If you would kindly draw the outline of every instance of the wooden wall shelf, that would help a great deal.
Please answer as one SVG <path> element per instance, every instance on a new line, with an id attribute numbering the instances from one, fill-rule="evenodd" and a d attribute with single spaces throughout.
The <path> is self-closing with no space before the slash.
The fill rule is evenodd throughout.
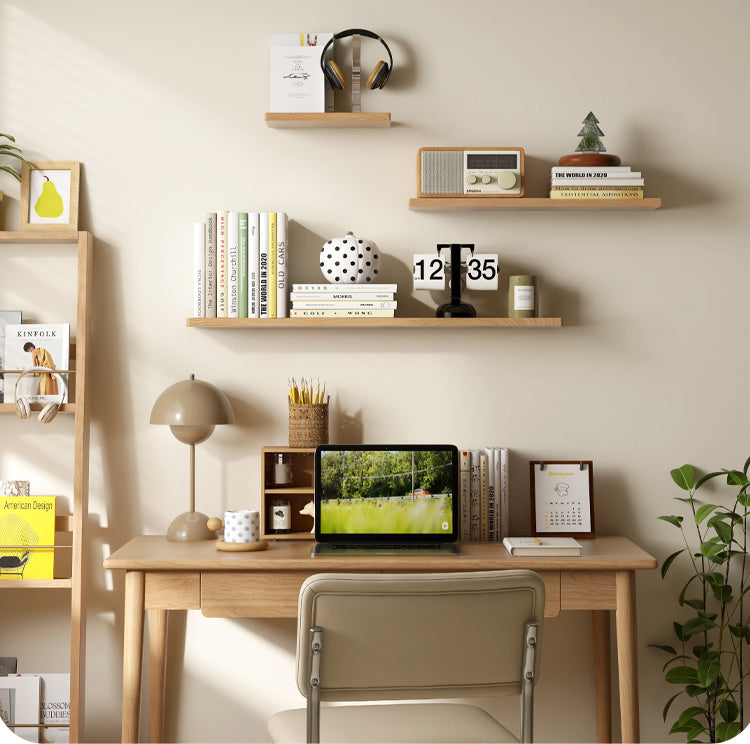
<path id="1" fill-rule="evenodd" d="M 440 318 L 430 317 L 408 318 L 337 318 L 333 317 L 305 318 L 248 319 L 244 318 L 192 318 L 187 318 L 186 325 L 196 327 L 251 328 L 295 328 L 310 327 L 314 328 L 333 327 L 382 328 L 489 328 L 540 328 L 561 327 L 563 323 L 560 317 L 535 318 L 480 317 L 474 318 Z"/>
<path id="2" fill-rule="evenodd" d="M 500 197 L 473 198 L 461 197 L 419 197 L 409 199 L 409 209 L 413 211 L 444 210 L 476 210 L 499 209 L 522 211 L 579 211 L 588 210 L 592 211 L 609 210 L 640 211 L 651 211 L 661 208 L 661 198 L 654 197 L 635 200 L 564 200 L 545 198 L 523 197 L 518 198 Z"/>
<path id="3" fill-rule="evenodd" d="M 390 112 L 360 113 L 343 112 L 325 113 L 275 113 L 271 112 L 265 114 L 265 120 L 268 127 L 275 128 L 386 128 L 391 126 L 391 116 Z"/>
<path id="4" fill-rule="evenodd" d="M 52 229 L 47 228 L 43 230 L 5 231 L 0 231 L 0 243 L 17 244 L 28 244 L 79 243 L 79 237 L 88 234 L 67 228 Z"/>
<path id="5" fill-rule="evenodd" d="M 15 403 L 0 403 L 0 413 L 16 413 L 16 408 Z M 59 407 L 59 413 L 75 413 L 76 408 L 75 403 L 66 403 Z M 37 404 L 35 403 L 30 406 L 32 413 L 40 411 L 43 407 L 42 403 Z"/>

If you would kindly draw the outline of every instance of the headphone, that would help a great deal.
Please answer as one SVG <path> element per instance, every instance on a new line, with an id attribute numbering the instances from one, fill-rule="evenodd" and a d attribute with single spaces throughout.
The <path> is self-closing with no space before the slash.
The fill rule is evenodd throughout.
<path id="1" fill-rule="evenodd" d="M 55 418 L 60 408 L 64 401 L 67 391 L 67 387 L 64 378 L 54 370 L 44 367 L 32 367 L 26 369 L 19 375 L 14 388 L 14 393 L 16 412 L 21 419 L 25 419 L 29 417 L 31 412 L 30 396 L 18 395 L 18 386 L 21 380 L 25 375 L 35 373 L 46 373 L 52 375 L 59 381 L 62 391 L 59 395 L 59 400 L 48 403 L 43 407 L 38 416 L 38 420 L 43 423 L 49 423 Z"/>
<path id="2" fill-rule="evenodd" d="M 375 33 L 364 29 L 355 28 L 336 33 L 326 44 L 321 54 L 320 65 L 325 77 L 334 89 L 339 90 L 346 88 L 346 82 L 340 68 L 334 60 L 325 60 L 325 55 L 328 48 L 335 40 L 350 36 L 359 35 L 378 40 L 385 48 L 388 54 L 389 62 L 381 60 L 375 65 L 366 82 L 366 87 L 370 89 L 382 89 L 389 79 L 393 66 L 393 60 L 391 52 L 385 41 Z"/>

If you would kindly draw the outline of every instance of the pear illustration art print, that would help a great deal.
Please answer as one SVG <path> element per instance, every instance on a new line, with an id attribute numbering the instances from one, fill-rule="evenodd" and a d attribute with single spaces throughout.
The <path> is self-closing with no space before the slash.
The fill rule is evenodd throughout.
<path id="1" fill-rule="evenodd" d="M 63 200 L 56 188 L 54 182 L 45 175 L 41 193 L 34 206 L 35 213 L 40 217 L 46 219 L 53 219 L 61 216 L 64 212 L 64 205 Z"/>
<path id="2" fill-rule="evenodd" d="M 33 170 L 30 175 L 29 221 L 33 224 L 66 224 L 68 220 L 68 212 L 70 200 L 70 172 L 66 170 L 40 170 Z"/>

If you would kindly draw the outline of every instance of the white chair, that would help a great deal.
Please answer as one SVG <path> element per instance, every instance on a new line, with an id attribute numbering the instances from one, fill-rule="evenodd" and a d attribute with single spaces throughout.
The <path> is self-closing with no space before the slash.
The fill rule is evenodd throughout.
<path id="1" fill-rule="evenodd" d="M 521 695 L 521 741 L 533 741 L 533 688 L 537 677 L 544 607 L 544 583 L 537 573 L 526 570 L 478 572 L 427 574 L 317 574 L 303 582 L 299 599 L 297 646 L 297 685 L 307 700 L 307 709 L 283 711 L 268 719 L 268 731 L 274 742 L 512 742 L 519 741 L 509 730 L 476 705 L 451 702 L 320 706 L 321 701 L 414 700 Z"/>

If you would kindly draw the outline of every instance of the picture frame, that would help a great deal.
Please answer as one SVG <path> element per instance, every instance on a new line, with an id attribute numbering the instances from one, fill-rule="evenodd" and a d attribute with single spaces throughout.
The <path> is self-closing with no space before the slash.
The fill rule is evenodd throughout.
<path id="1" fill-rule="evenodd" d="M 78 230 L 80 163 L 76 161 L 43 161 L 30 163 L 32 167 L 22 162 L 19 230 L 51 231 L 63 229 Z"/>
<path id="2" fill-rule="evenodd" d="M 532 536 L 554 535 L 560 537 L 595 538 L 593 498 L 593 462 L 589 460 L 536 460 L 530 462 L 531 532 Z"/>

